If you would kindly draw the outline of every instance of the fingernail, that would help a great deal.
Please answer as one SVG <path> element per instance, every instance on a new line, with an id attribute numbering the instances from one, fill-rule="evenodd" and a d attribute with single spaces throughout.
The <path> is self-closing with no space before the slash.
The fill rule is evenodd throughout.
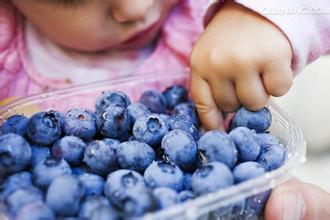
<path id="1" fill-rule="evenodd" d="M 304 203 L 301 197 L 298 193 L 290 192 L 284 192 L 281 194 L 282 204 L 282 220 L 299 220 L 303 219 L 304 211 Z"/>

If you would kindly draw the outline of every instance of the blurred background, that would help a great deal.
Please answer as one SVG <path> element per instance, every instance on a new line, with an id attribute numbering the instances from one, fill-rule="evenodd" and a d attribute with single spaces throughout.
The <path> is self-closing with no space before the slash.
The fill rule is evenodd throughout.
<path id="1" fill-rule="evenodd" d="M 274 98 L 274 100 L 285 112 L 289 114 L 296 123 L 303 131 L 307 144 L 307 161 L 302 167 L 297 170 L 296 176 L 305 182 L 307 182 L 315 184 L 330 192 L 330 56 L 326 56 L 320 58 L 316 61 L 305 68 L 296 78 L 293 86 L 286 96 L 279 98 Z"/>

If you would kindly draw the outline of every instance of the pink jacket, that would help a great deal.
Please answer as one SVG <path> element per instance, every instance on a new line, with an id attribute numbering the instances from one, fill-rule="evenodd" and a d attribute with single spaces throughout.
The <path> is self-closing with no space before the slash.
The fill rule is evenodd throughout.
<path id="1" fill-rule="evenodd" d="M 263 15 L 279 27 L 285 33 L 291 44 L 294 55 L 292 63 L 292 67 L 295 73 L 300 71 L 304 66 L 311 62 L 319 56 L 327 52 L 330 47 L 330 2 L 326 0 L 315 0 L 311 1 L 303 0 L 293 0 L 289 1 L 285 0 L 237 0 L 237 2 Z M 28 53 L 25 38 L 25 25 L 24 20 L 17 10 L 9 5 L 7 0 L 0 0 L 0 101 L 9 97 L 20 97 L 48 90 L 66 87 L 73 84 L 63 79 L 52 79 L 38 72 L 31 61 Z M 163 28 L 163 31 L 155 49 L 138 67 L 135 72 L 137 73 L 161 70 L 174 70 L 183 69 L 188 66 L 189 54 L 194 43 L 203 29 L 203 18 L 208 18 L 208 15 L 217 10 L 220 4 L 216 3 L 209 7 L 207 16 L 205 16 L 207 0 L 183 0 L 182 3 L 173 10 Z M 109 71 L 108 79 L 112 79 L 121 76 L 115 72 Z"/>

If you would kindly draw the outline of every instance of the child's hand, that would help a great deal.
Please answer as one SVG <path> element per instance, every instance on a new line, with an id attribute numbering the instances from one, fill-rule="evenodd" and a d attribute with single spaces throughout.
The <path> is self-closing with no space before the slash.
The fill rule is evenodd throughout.
<path id="1" fill-rule="evenodd" d="M 275 96 L 280 96 L 285 94 L 289 89 L 292 83 L 293 75 L 291 69 L 291 63 L 292 53 L 290 44 L 284 34 L 273 24 L 261 16 L 234 2 L 230 2 L 225 4 L 215 16 L 209 24 L 194 47 L 191 56 L 192 79 L 191 86 L 192 96 L 196 104 L 199 115 L 203 126 L 207 129 L 215 129 L 222 125 L 222 120 L 221 111 L 226 112 L 232 112 L 242 105 L 251 110 L 257 110 L 264 107 L 270 95 Z"/>

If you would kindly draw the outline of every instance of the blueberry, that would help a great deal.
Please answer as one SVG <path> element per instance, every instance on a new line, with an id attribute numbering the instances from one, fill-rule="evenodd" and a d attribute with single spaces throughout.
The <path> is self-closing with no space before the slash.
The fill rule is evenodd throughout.
<path id="1" fill-rule="evenodd" d="M 72 170 L 72 175 L 77 176 L 84 174 L 89 172 L 89 168 L 85 166 L 81 166 L 79 167 L 73 167 Z"/>
<path id="2" fill-rule="evenodd" d="M 228 187 L 234 184 L 234 180 L 233 176 L 230 170 L 224 163 L 218 162 L 213 162 L 203 166 L 195 171 L 192 177 L 192 186 L 193 190 L 197 195 L 201 195 L 214 192 Z"/>
<path id="3" fill-rule="evenodd" d="M 158 92 L 160 91 L 152 90 L 148 90 L 144 92 L 140 98 L 140 102 L 146 106 L 152 111 L 150 112 L 159 113 L 165 113 L 166 111 L 166 107 L 167 105 L 166 100 L 162 93 Z"/>
<path id="4" fill-rule="evenodd" d="M 267 172 L 278 168 L 283 165 L 287 157 L 287 151 L 282 145 L 276 144 L 272 144 L 274 145 L 269 145 L 261 149 L 261 152 L 257 160 L 257 162 L 261 164 Z"/>
<path id="5" fill-rule="evenodd" d="M 279 140 L 275 137 L 272 135 L 268 133 L 257 133 L 257 137 L 260 147 L 263 148 L 269 145 L 278 144 L 279 144 Z"/>
<path id="6" fill-rule="evenodd" d="M 43 196 L 42 192 L 38 189 L 32 186 L 24 188 L 19 188 L 17 189 L 7 197 L 6 202 L 11 212 L 11 213 L 15 215 L 24 205 L 35 202 L 39 201 L 43 201 Z"/>
<path id="7" fill-rule="evenodd" d="M 84 141 L 88 141 L 91 140 L 96 133 L 96 117 L 94 113 L 91 110 L 87 109 L 81 109 L 75 108 L 77 109 L 72 109 L 67 112 L 64 117 L 63 129 L 65 134 L 68 136 L 76 136 L 84 140 Z"/>
<path id="8" fill-rule="evenodd" d="M 153 194 L 156 200 L 158 208 L 161 209 L 163 209 L 174 205 L 178 203 L 179 203 L 179 198 L 178 193 L 174 190 L 170 188 L 166 187 L 160 187 L 153 190 Z"/>
<path id="9" fill-rule="evenodd" d="M 40 146 L 36 145 L 31 145 L 32 153 L 31 159 L 31 163 L 32 167 L 36 166 L 39 162 L 45 159 L 50 156 L 51 156 L 51 152 L 49 147 Z"/>
<path id="10" fill-rule="evenodd" d="M 248 161 L 252 161 L 256 160 L 260 152 L 260 147 L 255 131 L 248 129 L 250 128 L 242 127 L 237 127 L 229 133 L 229 137 L 232 139 L 235 144 L 238 151 L 238 157 L 239 161 L 243 162 Z"/>
<path id="11" fill-rule="evenodd" d="M 177 191 L 181 191 L 183 188 L 184 175 L 183 174 L 179 167 L 172 163 L 157 161 L 159 162 L 154 162 L 150 165 L 148 167 L 145 171 L 144 174 L 145 181 L 147 185 L 151 188 L 164 187 L 168 187 L 173 189 Z"/>
<path id="12" fill-rule="evenodd" d="M 32 177 L 35 184 L 39 187 L 43 189 L 46 189 L 53 180 L 58 177 L 64 175 L 71 175 L 71 169 L 69 165 L 66 161 L 62 159 L 58 159 L 50 157 L 47 157 L 36 165 L 33 170 L 33 175 Z"/>
<path id="13" fill-rule="evenodd" d="M 40 112 L 33 115 L 30 119 L 28 123 L 27 131 L 27 135 L 34 144 L 41 145 L 50 145 L 54 143 L 61 135 L 62 133 L 62 129 L 63 117 L 59 112 L 51 110 L 52 111 L 44 112 Z"/>
<path id="14" fill-rule="evenodd" d="M 11 133 L 3 135 L 0 136 L 0 172 L 11 173 L 17 172 L 22 170 L 28 166 L 31 160 L 31 148 L 29 144 L 24 138 L 19 135 Z"/>
<path id="15" fill-rule="evenodd" d="M 0 129 L 0 134 L 4 134 L 13 133 L 23 136 L 24 136 L 26 132 L 29 119 L 26 117 L 22 115 L 15 115 L 8 117 Z"/>
<path id="16" fill-rule="evenodd" d="M 148 188 L 144 187 L 133 187 L 135 188 L 128 189 L 123 196 L 121 200 L 120 205 L 116 208 L 121 212 L 123 212 L 126 218 L 133 217 L 139 217 L 143 215 L 148 212 L 150 212 L 156 210 L 157 206 L 156 201 L 152 193 Z"/>
<path id="17" fill-rule="evenodd" d="M 147 115 L 151 113 L 149 109 L 144 104 L 140 103 L 131 103 L 127 108 L 128 113 L 130 117 L 131 122 L 132 126 L 138 118 L 142 116 Z"/>
<path id="18" fill-rule="evenodd" d="M 174 115 L 170 117 L 169 122 L 169 128 L 170 130 L 174 130 L 179 129 L 189 133 L 194 139 L 196 142 L 199 138 L 199 132 L 192 122 L 190 117 L 186 115 Z"/>
<path id="19" fill-rule="evenodd" d="M 192 136 L 188 133 L 184 131 L 180 130 L 174 130 L 169 132 L 164 136 L 164 137 L 161 144 L 161 148 L 163 149 L 165 154 L 169 160 L 177 165 L 183 170 L 193 170 L 197 161 L 197 146 Z"/>
<path id="20" fill-rule="evenodd" d="M 121 141 L 125 141 L 128 139 L 130 132 L 131 128 L 131 124 L 130 117 L 128 114 L 127 110 L 123 107 L 122 106 L 110 105 L 102 111 L 97 114 L 97 126 L 99 130 L 100 133 L 105 137 L 110 138 L 117 139 Z"/>
<path id="21" fill-rule="evenodd" d="M 184 179 L 183 186 L 183 190 L 192 190 L 191 182 L 192 176 L 192 174 L 188 173 L 184 173 Z"/>
<path id="22" fill-rule="evenodd" d="M 42 201 L 38 201 L 36 202 L 30 203 L 23 206 L 19 211 L 16 216 L 16 219 L 19 220 L 55 220 L 55 215 L 52 209 Z"/>
<path id="23" fill-rule="evenodd" d="M 116 152 L 120 144 L 120 141 L 119 141 L 115 139 L 108 138 L 105 138 L 101 140 L 105 142 L 109 145 L 110 149 L 111 148 Z"/>
<path id="24" fill-rule="evenodd" d="M 145 183 L 143 177 L 138 173 L 132 170 L 121 169 L 113 172 L 108 175 L 104 189 L 104 192 L 107 197 L 114 206 L 120 206 L 121 202 L 123 199 L 125 195 L 127 190 L 132 188 L 139 187 L 145 187 Z"/>
<path id="25" fill-rule="evenodd" d="M 188 100 L 188 92 L 183 86 L 179 85 L 173 85 L 165 90 L 163 93 L 164 96 L 166 100 L 167 106 L 167 108 L 171 110 L 177 105 Z"/>
<path id="26" fill-rule="evenodd" d="M 79 217 L 83 219 L 90 219 L 91 215 L 92 215 L 93 211 L 99 207 L 104 206 L 110 206 L 110 203 L 107 198 L 106 198 L 102 196 L 87 196 L 81 204 L 79 212 Z"/>
<path id="27" fill-rule="evenodd" d="M 187 102 L 186 102 L 178 104 L 173 110 L 173 114 L 176 115 L 184 115 L 189 116 L 192 122 L 196 128 L 199 128 L 200 124 L 195 104 L 191 101 Z"/>
<path id="28" fill-rule="evenodd" d="M 89 143 L 86 147 L 83 160 L 91 170 L 93 172 L 101 175 L 105 175 L 115 168 L 116 164 L 116 156 L 115 152 L 106 142 L 97 140 Z"/>
<path id="29" fill-rule="evenodd" d="M 78 178 L 79 180 L 83 186 L 84 190 L 84 196 L 98 195 L 102 195 L 102 194 L 104 190 L 105 181 L 102 177 L 95 174 L 87 173 L 85 173 L 78 176 Z"/>
<path id="30" fill-rule="evenodd" d="M 146 168 L 148 166 L 154 161 L 156 156 L 154 150 L 147 144 L 142 142 L 136 141 L 128 141 L 119 145 L 117 152 L 117 158 L 119 166 L 124 169 L 131 169 L 139 172 L 143 172 Z"/>
<path id="31" fill-rule="evenodd" d="M 7 177 L 2 187 L 3 189 L 2 194 L 4 197 L 5 198 L 11 194 L 11 193 L 20 188 L 26 188 L 32 186 L 32 177 L 31 173 L 24 171 L 23 172 L 19 172 L 11 175 L 12 176 Z"/>
<path id="32" fill-rule="evenodd" d="M 120 218 L 117 212 L 109 206 L 108 205 L 105 205 L 98 207 L 91 213 L 90 220 L 116 220 L 120 219 Z"/>
<path id="33" fill-rule="evenodd" d="M 194 199 L 196 197 L 194 193 L 192 191 L 186 190 L 185 191 L 181 191 L 179 194 L 179 201 L 182 202 L 183 202 Z"/>
<path id="34" fill-rule="evenodd" d="M 67 175 L 65 175 L 57 178 L 51 183 L 47 191 L 46 198 L 47 203 L 54 211 L 58 216 L 68 217 L 77 214 L 80 204 L 81 199 L 83 195 L 83 187 L 76 177 Z"/>
<path id="35" fill-rule="evenodd" d="M 270 111 L 265 106 L 264 108 L 260 110 L 255 112 L 251 111 L 248 110 L 243 107 L 242 107 L 236 112 L 231 125 L 232 129 L 236 127 L 246 127 L 250 129 L 254 130 L 259 133 L 265 131 L 269 128 L 271 124 L 272 118 Z"/>
<path id="36" fill-rule="evenodd" d="M 66 136 L 62 138 L 57 140 L 54 144 L 52 148 L 52 154 L 54 158 L 62 158 L 66 160 L 69 163 L 73 165 L 79 165 L 81 162 L 83 158 L 84 151 L 86 147 L 86 144 L 79 138 L 75 136 Z"/>
<path id="37" fill-rule="evenodd" d="M 150 145 L 151 146 L 156 146 L 160 144 L 164 136 L 168 131 L 168 127 L 166 124 L 165 120 L 160 115 L 156 114 L 151 114 L 149 115 L 143 116 L 137 119 L 133 127 L 133 134 L 136 138 L 138 140 L 142 142 L 144 142 Z"/>
<path id="38" fill-rule="evenodd" d="M 203 134 L 199 140 L 198 143 L 198 148 L 206 157 L 209 162 L 217 161 L 220 162 L 224 163 L 230 168 L 231 168 L 236 164 L 237 158 L 237 151 L 236 147 L 234 143 L 225 132 L 215 130 L 213 131 L 209 131 Z"/>
<path id="39" fill-rule="evenodd" d="M 245 208 L 245 213 L 250 216 L 257 215 L 263 213 L 264 208 L 269 197 L 271 192 L 270 190 L 263 192 L 252 196 L 246 199 Z"/>
<path id="40" fill-rule="evenodd" d="M 96 112 L 101 111 L 111 105 L 121 106 L 122 107 L 127 108 L 127 106 L 129 106 L 131 102 L 128 96 L 122 92 L 118 91 L 108 91 L 106 92 L 102 92 L 102 94 L 97 98 L 96 103 Z"/>
<path id="41" fill-rule="evenodd" d="M 233 174 L 235 182 L 236 183 L 240 183 L 247 180 L 263 175 L 265 172 L 264 168 L 258 163 L 256 162 L 250 161 L 248 162 L 240 163 L 240 164 L 236 166 L 233 170 Z"/>

